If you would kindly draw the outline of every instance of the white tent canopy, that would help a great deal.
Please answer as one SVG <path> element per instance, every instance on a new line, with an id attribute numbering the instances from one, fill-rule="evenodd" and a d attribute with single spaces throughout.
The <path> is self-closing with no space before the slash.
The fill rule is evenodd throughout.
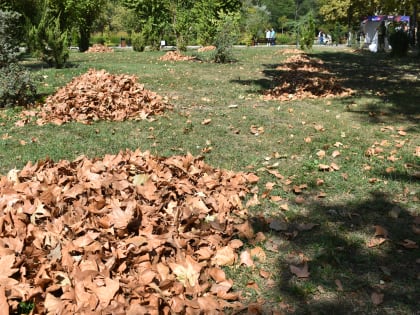
<path id="1" fill-rule="evenodd" d="M 370 16 L 365 19 L 361 24 L 361 29 L 365 36 L 365 42 L 369 47 L 370 51 L 377 52 L 377 29 L 381 21 L 385 21 L 386 26 L 391 22 L 400 22 L 409 24 L 410 20 L 409 16 L 380 15 L 382 16 Z M 385 48 L 390 49 L 387 39 L 385 39 Z"/>

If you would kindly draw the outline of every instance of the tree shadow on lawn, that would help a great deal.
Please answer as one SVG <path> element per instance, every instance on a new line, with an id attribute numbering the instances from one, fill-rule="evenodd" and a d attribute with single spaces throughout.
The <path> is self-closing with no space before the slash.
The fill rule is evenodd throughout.
<path id="1" fill-rule="evenodd" d="M 318 52 L 310 54 L 312 56 L 321 59 L 326 67 L 341 81 L 343 85 L 357 91 L 357 96 L 376 98 L 376 101 L 366 106 L 366 110 L 359 113 L 381 113 L 386 118 L 397 119 L 397 116 L 403 115 L 408 120 L 415 122 L 420 122 L 420 108 L 419 104 L 420 94 L 420 65 L 418 57 L 410 56 L 403 58 L 393 58 L 388 54 L 375 54 L 368 52 L 355 53 L 345 52 Z M 354 103 L 354 97 L 347 98 L 349 104 Z M 382 122 L 382 120 L 376 117 L 376 122 Z M 357 110 L 350 110 L 357 113 Z M 375 122 L 374 118 L 371 122 Z"/>
<path id="2" fill-rule="evenodd" d="M 317 58 L 323 61 L 323 66 L 328 69 L 343 87 L 355 90 L 357 94 L 342 99 L 349 111 L 363 115 L 370 114 L 372 123 L 381 123 L 385 120 L 390 121 L 408 120 L 416 123 L 420 122 L 420 108 L 419 104 L 420 94 L 420 64 L 417 57 L 409 57 L 397 59 L 385 54 L 338 52 L 310 52 L 311 57 Z M 256 79 L 241 79 L 232 81 L 239 84 L 258 86 L 262 94 L 267 90 L 276 87 L 282 77 L 286 74 L 284 70 L 276 69 L 283 64 L 265 64 L 263 72 L 264 77 Z M 316 73 L 298 69 L 295 76 L 301 78 L 308 82 L 316 77 L 326 77 L 324 73 Z M 371 102 L 358 109 L 350 106 L 363 97 L 369 98 Z M 316 87 L 310 90 L 316 91 Z"/>
<path id="3" fill-rule="evenodd" d="M 279 248 L 278 266 L 281 274 L 277 280 L 277 291 L 283 302 L 290 306 L 290 311 L 286 314 L 417 314 L 420 297 L 420 289 L 419 276 L 420 268 L 418 251 L 413 244 L 404 240 L 410 240 L 419 244 L 419 235 L 414 232 L 413 226 L 420 227 L 419 222 L 415 221 L 414 210 L 402 206 L 393 202 L 385 195 L 379 192 L 373 192 L 368 200 L 351 203 L 325 204 L 319 201 L 309 205 L 310 214 L 295 217 L 290 224 L 309 222 L 319 225 L 309 231 L 303 231 L 289 241 L 287 248 Z M 298 265 L 304 261 L 308 263 L 310 275 L 307 279 L 300 279 L 290 271 L 290 265 Z M 377 305 L 373 304 L 372 293 L 377 297 L 383 296 L 383 301 Z M 374 242 L 379 242 L 386 238 L 381 244 L 371 246 Z M 284 238 L 287 236 L 279 234 L 274 237 Z"/>

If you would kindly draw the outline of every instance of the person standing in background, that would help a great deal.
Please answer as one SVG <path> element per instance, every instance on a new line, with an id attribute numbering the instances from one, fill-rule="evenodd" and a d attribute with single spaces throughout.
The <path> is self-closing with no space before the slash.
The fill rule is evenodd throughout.
<path id="1" fill-rule="evenodd" d="M 270 33 L 271 45 L 275 45 L 275 39 L 276 33 L 274 29 L 275 28 L 272 28 Z"/>
<path id="2" fill-rule="evenodd" d="M 266 29 L 266 38 L 267 46 L 270 46 L 271 38 L 271 31 L 268 29 Z"/>
<path id="3" fill-rule="evenodd" d="M 385 42 L 386 30 L 385 21 L 381 21 L 380 24 L 377 29 L 378 43 L 378 47 L 377 51 L 380 52 L 384 52 L 385 50 Z"/>

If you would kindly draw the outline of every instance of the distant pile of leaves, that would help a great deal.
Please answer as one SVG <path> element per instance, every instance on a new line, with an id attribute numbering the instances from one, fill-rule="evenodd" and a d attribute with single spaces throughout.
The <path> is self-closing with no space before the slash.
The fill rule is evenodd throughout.
<path id="1" fill-rule="evenodd" d="M 90 47 L 89 48 L 85 53 L 106 53 L 113 52 L 115 51 L 111 48 L 101 44 L 95 44 Z"/>
<path id="2" fill-rule="evenodd" d="M 121 121 L 131 119 L 137 120 L 150 119 L 150 116 L 163 114 L 167 110 L 173 109 L 171 105 L 159 95 L 151 91 L 146 90 L 143 85 L 137 82 L 137 77 L 133 75 L 116 75 L 108 73 L 104 70 L 97 71 L 91 68 L 88 72 L 75 78 L 65 86 L 61 88 L 53 95 L 49 96 L 41 107 L 39 112 L 29 111 L 22 112 L 23 119 L 17 122 L 17 125 L 23 125 L 29 121 L 31 116 L 37 116 L 37 124 L 41 125 L 49 122 L 59 125 L 71 121 L 76 121 L 86 123 L 98 120 L 104 120 Z"/>
<path id="3" fill-rule="evenodd" d="M 34 305 L 34 314 L 197 314 L 222 313 L 226 309 L 236 310 L 242 308 L 238 292 L 232 292 L 233 281 L 227 278 L 220 266 L 233 265 L 238 259 L 237 249 L 243 245 L 238 237 L 252 237 L 252 232 L 242 200 L 249 192 L 250 186 L 259 180 L 253 173 L 238 173 L 209 167 L 201 158 L 190 155 L 161 158 L 145 152 L 127 150 L 115 155 L 107 155 L 102 158 L 90 159 L 83 156 L 73 161 L 62 160 L 56 163 L 50 160 L 28 163 L 21 171 L 13 170 L 0 179 L 0 314 L 16 313 L 21 303 Z"/>
<path id="4" fill-rule="evenodd" d="M 164 61 L 184 61 L 197 60 L 195 57 L 191 56 L 187 56 L 177 51 L 169 51 L 159 58 L 159 60 Z"/>
<path id="5" fill-rule="evenodd" d="M 198 48 L 198 50 L 196 51 L 200 52 L 204 52 L 216 50 L 216 46 L 210 45 L 211 46 L 206 46 Z"/>
<path id="6" fill-rule="evenodd" d="M 264 91 L 264 98 L 268 100 L 277 100 L 284 101 L 309 98 L 326 98 L 340 96 L 345 96 L 353 94 L 353 90 L 344 87 L 340 84 L 338 79 L 326 68 L 321 60 L 312 59 L 300 52 L 298 54 L 288 57 L 282 65 L 275 69 L 279 72 L 274 79 L 277 84 L 275 88 Z"/>

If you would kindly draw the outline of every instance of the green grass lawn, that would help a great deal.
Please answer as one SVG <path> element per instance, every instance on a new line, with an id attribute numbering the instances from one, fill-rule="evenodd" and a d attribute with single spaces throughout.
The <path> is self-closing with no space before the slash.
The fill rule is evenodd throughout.
<path id="1" fill-rule="evenodd" d="M 234 267 L 225 269 L 235 283 L 234 288 L 242 291 L 245 303 L 263 305 L 264 315 L 274 310 L 288 314 L 417 314 L 420 297 L 420 263 L 419 246 L 420 214 L 420 135 L 420 64 L 418 58 L 411 57 L 395 60 L 384 54 L 373 54 L 331 47 L 310 51 L 309 56 L 320 59 L 342 81 L 342 85 L 354 89 L 356 94 L 343 98 L 326 98 L 299 100 L 287 102 L 264 101 L 262 91 L 276 86 L 279 72 L 276 68 L 286 59 L 279 47 L 235 48 L 236 62 L 228 64 L 210 63 L 208 53 L 199 56 L 205 61 L 175 62 L 159 61 L 164 52 L 143 52 L 120 51 L 104 54 L 71 53 L 71 67 L 57 70 L 43 67 L 35 60 L 24 60 L 25 64 L 44 80 L 39 85 L 39 92 L 46 96 L 90 68 L 104 69 L 112 73 L 135 74 L 146 88 L 168 98 L 175 109 L 152 121 L 96 122 L 90 125 L 70 123 L 61 126 L 28 124 L 17 128 L 20 108 L 0 110 L 0 174 L 6 174 L 12 168 L 21 168 L 29 161 L 33 162 L 47 158 L 71 160 L 82 154 L 92 158 L 126 149 L 148 150 L 159 157 L 183 154 L 204 155 L 207 163 L 215 167 L 239 171 L 253 171 L 261 178 L 257 188 L 253 190 L 259 202 L 249 204 L 255 230 L 264 233 L 266 239 L 246 247 L 253 248 L 260 245 L 266 255 L 256 260 L 255 267 Z M 307 262 L 310 277 L 298 278 L 290 269 L 291 264 L 299 266 Z M 381 245 L 371 246 L 370 242 L 383 236 L 375 226 L 380 226 L 388 232 L 387 238 Z M 270 223 L 282 223 L 283 229 L 270 229 Z M 332 166 L 327 170 L 320 170 L 320 164 Z M 250 131 L 260 128 L 258 135 Z M 211 119 L 210 123 L 202 124 L 205 119 Z"/>

